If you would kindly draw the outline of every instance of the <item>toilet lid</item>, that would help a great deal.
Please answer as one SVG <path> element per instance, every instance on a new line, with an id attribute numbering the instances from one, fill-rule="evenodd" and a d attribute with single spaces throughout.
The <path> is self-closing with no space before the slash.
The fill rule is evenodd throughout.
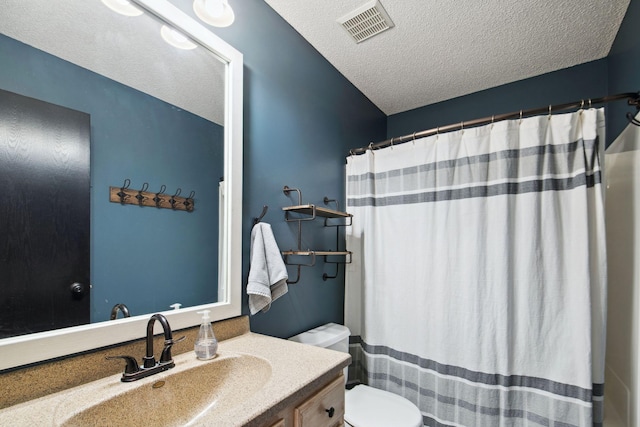
<path id="1" fill-rule="evenodd" d="M 423 425 L 422 420 L 422 416 L 418 408 L 405 398 L 389 392 L 362 385 L 358 385 L 345 393 L 345 413 L 344 420 L 354 427 L 420 427 Z"/>

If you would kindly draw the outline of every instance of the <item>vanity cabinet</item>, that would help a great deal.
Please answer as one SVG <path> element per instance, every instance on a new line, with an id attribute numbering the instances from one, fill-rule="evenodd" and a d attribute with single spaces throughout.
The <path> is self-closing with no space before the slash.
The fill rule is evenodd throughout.
<path id="1" fill-rule="evenodd" d="M 344 426 L 345 393 L 344 384 L 344 376 L 341 374 L 332 380 L 319 388 L 299 397 L 294 404 L 283 410 L 279 413 L 275 420 L 266 423 L 265 427 L 340 427 Z"/>

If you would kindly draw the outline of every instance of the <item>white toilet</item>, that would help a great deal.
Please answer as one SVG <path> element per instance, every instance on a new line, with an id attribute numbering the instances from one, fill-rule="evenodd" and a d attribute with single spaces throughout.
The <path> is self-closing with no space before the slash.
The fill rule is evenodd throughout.
<path id="1" fill-rule="evenodd" d="M 345 425 L 353 427 L 423 427 L 422 416 L 418 408 L 408 400 L 398 395 L 364 385 L 357 385 L 352 389 L 346 391 L 345 404 Z M 349 329 L 345 326 L 332 323 L 324 325 L 300 334 L 290 338 L 291 340 L 302 343 L 344 352 L 348 352 Z M 345 382 L 347 377 L 347 367 L 344 371 Z"/>

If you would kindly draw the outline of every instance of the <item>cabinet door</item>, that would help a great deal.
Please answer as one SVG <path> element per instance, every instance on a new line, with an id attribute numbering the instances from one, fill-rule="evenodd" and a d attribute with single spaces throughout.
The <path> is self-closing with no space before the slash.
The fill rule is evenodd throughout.
<path id="1" fill-rule="evenodd" d="M 279 420 L 270 426 L 271 427 L 285 427 L 285 420 L 283 419 L 281 419 Z"/>
<path id="2" fill-rule="evenodd" d="M 334 427 L 343 425 L 345 393 L 344 386 L 344 378 L 342 374 L 340 376 L 300 405 L 294 409 L 294 427 Z"/>

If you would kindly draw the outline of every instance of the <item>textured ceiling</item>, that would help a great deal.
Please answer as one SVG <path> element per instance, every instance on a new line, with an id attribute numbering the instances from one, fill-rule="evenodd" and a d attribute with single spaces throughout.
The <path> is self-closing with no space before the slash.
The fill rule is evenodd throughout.
<path id="1" fill-rule="evenodd" d="M 396 27 L 357 44 L 335 20 L 368 2 L 364 0 L 264 0 L 287 21 L 350 81 L 387 115 L 397 113 L 541 74 L 602 58 L 607 56 L 629 4 L 629 0 L 394 0 L 380 0 Z"/>
<path id="2" fill-rule="evenodd" d="M 97 0 L 0 0 L 2 4 L 0 15 L 0 33 L 42 50 L 179 107 L 219 124 L 224 125 L 224 89 L 225 67 L 213 54 L 201 47 L 191 50 L 181 50 L 167 44 L 160 36 L 161 21 L 147 13 L 136 17 L 125 17 L 114 12 Z"/>

